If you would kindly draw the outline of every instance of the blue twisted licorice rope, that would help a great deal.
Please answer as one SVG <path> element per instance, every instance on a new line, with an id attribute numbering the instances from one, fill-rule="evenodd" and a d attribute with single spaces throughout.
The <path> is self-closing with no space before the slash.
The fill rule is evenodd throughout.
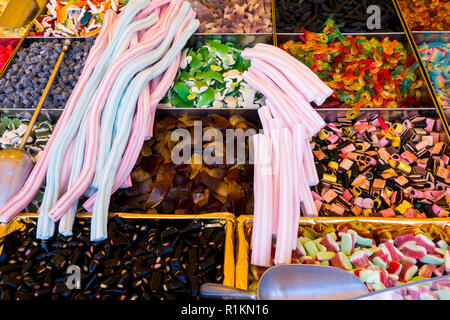
<path id="1" fill-rule="evenodd" d="M 160 61 L 152 67 L 138 74 L 133 80 L 129 86 L 121 102 L 117 117 L 120 122 L 118 128 L 117 135 L 113 143 L 110 154 L 106 163 L 97 194 L 97 198 L 93 210 L 91 222 L 91 241 L 100 241 L 107 238 L 107 225 L 108 211 L 112 187 L 122 156 L 127 144 L 131 128 L 131 123 L 135 110 L 137 101 L 141 91 L 148 82 L 164 72 L 173 61 L 186 44 L 189 38 L 197 29 L 199 25 L 199 20 L 192 20 L 161 61 Z"/>
<path id="2" fill-rule="evenodd" d="M 53 148 L 47 172 L 46 187 L 39 215 L 37 229 L 37 239 L 49 239 L 54 233 L 54 222 L 48 217 L 48 213 L 57 200 L 59 191 L 59 177 L 64 156 L 68 147 L 73 139 L 79 128 L 84 114 L 88 111 L 90 102 L 97 88 L 107 69 L 113 60 L 112 54 L 117 46 L 123 38 L 124 31 L 136 14 L 148 5 L 149 0 L 140 0 L 128 5 L 121 16 L 112 39 L 97 64 L 88 82 L 77 103 L 65 129 L 55 140 L 55 144 Z"/>

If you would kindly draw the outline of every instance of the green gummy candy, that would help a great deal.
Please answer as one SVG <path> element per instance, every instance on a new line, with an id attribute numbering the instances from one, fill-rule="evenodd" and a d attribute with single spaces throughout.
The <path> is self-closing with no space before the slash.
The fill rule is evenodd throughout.
<path id="1" fill-rule="evenodd" d="M 316 246 L 319 251 L 322 252 L 327 251 L 326 247 L 319 243 L 315 243 Z"/>
<path id="2" fill-rule="evenodd" d="M 316 255 L 318 251 L 318 250 L 314 242 L 313 241 L 309 241 L 305 243 L 304 242 L 304 246 L 306 250 L 308 255 L 312 257 L 314 259 L 316 259 Z"/>
<path id="3" fill-rule="evenodd" d="M 353 234 L 355 238 L 355 240 L 358 236 L 358 233 L 352 229 L 348 229 L 350 230 L 347 230 L 347 233 Z"/>
<path id="4" fill-rule="evenodd" d="M 360 277 L 361 281 L 366 282 L 372 284 L 380 283 L 380 275 L 378 271 L 370 270 L 361 270 L 359 274 L 359 279 Z"/>
<path id="5" fill-rule="evenodd" d="M 428 279 L 428 278 L 421 276 L 416 276 L 412 278 L 411 278 L 410 282 L 411 280 L 411 282 L 420 281 Z"/>
<path id="6" fill-rule="evenodd" d="M 341 252 L 347 255 L 350 255 L 353 248 L 353 243 L 351 234 L 344 234 L 341 239 L 341 244 L 340 249 L 341 247 Z"/>
<path id="7" fill-rule="evenodd" d="M 198 105 L 199 107 L 212 104 L 212 103 L 214 100 L 215 95 L 214 94 L 214 89 L 210 87 L 207 90 L 200 94 L 199 93 L 199 98 Z"/>
<path id="8" fill-rule="evenodd" d="M 368 247 L 370 247 L 372 244 L 372 239 L 368 238 L 366 238 L 359 236 L 357 232 L 351 229 L 350 228 L 347 232 L 354 235 L 355 239 L 355 243 L 361 246 Z"/>
<path id="9" fill-rule="evenodd" d="M 5 125 L 7 127 L 8 127 L 12 124 L 12 120 L 6 117 L 2 117 L 4 118 L 1 118 L 1 123 Z"/>
<path id="10" fill-rule="evenodd" d="M 414 266 L 412 267 L 406 271 L 405 276 L 404 276 L 407 281 L 411 281 L 411 280 L 416 273 L 417 273 L 418 269 L 418 267 L 416 266 Z"/>
<path id="11" fill-rule="evenodd" d="M 332 236 L 332 238 L 336 241 L 337 240 L 337 236 L 335 232 L 331 232 L 327 234 L 328 236 L 328 234 Z"/>
<path id="12" fill-rule="evenodd" d="M 329 266 L 329 261 L 321 261 L 320 264 L 321 265 Z"/>
<path id="13" fill-rule="evenodd" d="M 381 268 L 385 269 L 387 265 L 386 264 L 383 260 L 379 259 L 379 257 L 376 257 L 372 260 L 374 264 Z"/>
<path id="14" fill-rule="evenodd" d="M 376 282 L 378 283 L 371 284 L 373 290 L 378 291 L 378 290 L 382 290 L 386 289 L 386 288 L 382 282 Z"/>
<path id="15" fill-rule="evenodd" d="M 446 250 L 447 248 L 448 250 L 448 245 L 445 240 L 439 240 L 437 243 L 437 245 L 438 247 Z"/>
<path id="16" fill-rule="evenodd" d="M 13 126 L 17 129 L 22 123 L 19 119 L 15 118 L 12 120 L 12 122 Z"/>
<path id="17" fill-rule="evenodd" d="M 346 265 L 347 269 L 349 270 L 353 268 L 353 266 L 349 259 L 345 254 L 341 253 L 342 262 Z"/>
<path id="18" fill-rule="evenodd" d="M 299 258 L 299 262 L 301 265 L 304 261 L 309 260 L 315 260 L 310 256 L 303 256 Z"/>
<path id="19" fill-rule="evenodd" d="M 438 266 L 443 264 L 444 263 L 444 259 L 436 256 L 434 255 L 425 255 L 420 261 L 423 263 L 428 264 L 432 264 Z"/>
<path id="20" fill-rule="evenodd" d="M 307 254 L 306 253 L 306 251 L 300 239 L 297 239 L 297 246 L 303 255 Z"/>
<path id="21" fill-rule="evenodd" d="M 181 98 L 186 99 L 189 95 L 190 94 L 189 89 L 190 89 L 187 83 L 180 81 L 181 82 L 176 82 L 173 87 L 173 89 Z"/>
<path id="22" fill-rule="evenodd" d="M 444 256 L 447 250 L 443 248 L 435 248 L 435 251 L 442 255 L 443 256 Z"/>
<path id="23" fill-rule="evenodd" d="M 302 237 L 298 238 L 298 239 L 304 246 L 306 242 L 312 241 L 310 238 L 306 237 Z"/>
<path id="24" fill-rule="evenodd" d="M 330 251 L 323 251 L 321 252 L 317 252 L 316 257 L 319 261 L 326 261 L 330 260 L 334 257 L 335 253 Z"/>
<path id="25" fill-rule="evenodd" d="M 360 237 L 359 234 L 356 238 L 356 244 L 361 245 L 359 246 L 369 247 L 373 244 L 372 239 L 368 238 L 366 238 Z"/>

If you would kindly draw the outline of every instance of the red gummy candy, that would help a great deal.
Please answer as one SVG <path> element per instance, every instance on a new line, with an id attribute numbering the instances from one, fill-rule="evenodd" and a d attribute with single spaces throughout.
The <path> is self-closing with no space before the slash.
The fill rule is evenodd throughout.
<path id="1" fill-rule="evenodd" d="M 391 274 L 398 275 L 400 272 L 402 268 L 402 266 L 399 262 L 395 261 L 390 261 L 386 269 L 390 275 Z"/>

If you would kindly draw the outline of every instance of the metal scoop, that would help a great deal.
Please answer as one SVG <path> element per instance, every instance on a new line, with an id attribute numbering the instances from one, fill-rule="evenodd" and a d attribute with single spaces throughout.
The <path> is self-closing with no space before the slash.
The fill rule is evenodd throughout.
<path id="1" fill-rule="evenodd" d="M 260 280 L 256 291 L 247 291 L 217 284 L 209 283 L 203 284 L 200 288 L 200 294 L 205 298 L 217 299 L 262 300 L 342 300 L 347 299 L 365 294 L 369 292 L 364 283 L 352 273 L 333 267 L 314 265 L 287 264 L 272 267 L 265 271 Z"/>
<path id="2" fill-rule="evenodd" d="M 0 208 L 15 194 L 22 188 L 28 177 L 34 165 L 33 159 L 30 154 L 23 150 L 36 121 L 37 117 L 55 77 L 62 59 L 70 44 L 70 40 L 65 40 L 63 48 L 47 84 L 31 119 L 18 149 L 7 148 L 7 149 L 0 150 L 0 186 L 3 186 L 0 190 Z"/>

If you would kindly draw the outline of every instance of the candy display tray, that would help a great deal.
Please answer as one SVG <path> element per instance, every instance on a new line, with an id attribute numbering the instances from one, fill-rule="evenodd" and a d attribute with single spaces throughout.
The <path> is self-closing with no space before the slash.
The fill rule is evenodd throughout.
<path id="1" fill-rule="evenodd" d="M 237 243 L 236 241 L 236 270 L 235 287 L 241 289 L 247 290 L 250 284 L 249 274 L 250 272 L 250 253 L 251 231 L 253 221 L 252 216 L 241 216 L 237 219 L 236 234 Z M 368 217 L 355 219 L 343 217 L 329 218 L 331 217 L 313 217 L 315 218 L 300 217 L 300 225 L 305 226 L 310 226 L 321 223 L 334 224 L 356 221 L 375 223 L 382 227 L 383 225 L 387 224 L 397 226 L 412 226 L 416 227 L 429 224 L 437 226 L 442 228 L 446 234 L 450 236 L 450 219 L 435 218 L 433 219 L 409 219 Z"/>
<path id="2" fill-rule="evenodd" d="M 16 55 L 20 48 L 18 47 L 28 46 L 35 42 L 39 41 L 48 42 L 56 41 L 61 44 L 65 43 L 64 42 L 65 38 L 60 38 L 38 37 L 34 37 L 30 38 L 24 38 L 19 44 L 16 48 L 15 52 L 12 54 L 8 63 L 0 74 L 0 80 L 6 75 L 8 71 L 12 66 L 14 59 L 18 58 Z M 0 110 L 27 110 L 33 112 L 37 105 L 40 99 L 35 99 L 33 108 L 15 108 L 7 107 L 0 102 Z M 77 40 L 83 41 L 87 38 L 73 38 L 72 41 Z M 53 72 L 55 65 L 50 65 Z M 55 83 L 54 80 L 52 87 L 48 90 L 51 91 Z M 67 55 L 65 55 L 62 60 L 67 59 Z M 41 96 L 45 93 L 41 92 Z M 57 72 L 56 77 L 57 79 Z"/>
<path id="3" fill-rule="evenodd" d="M 402 43 L 406 49 L 408 56 L 414 57 L 413 50 L 411 46 L 407 40 L 405 33 L 401 32 L 394 32 L 390 33 L 342 33 L 343 36 L 364 36 L 370 39 L 373 37 L 381 41 L 383 38 L 388 37 L 391 39 L 396 40 Z M 419 77 L 417 78 L 423 81 L 423 85 L 421 89 L 420 108 L 429 109 L 434 109 L 438 107 L 434 104 L 431 96 L 431 92 L 428 90 L 423 77 L 417 70 L 415 74 Z M 299 36 L 303 36 L 303 33 L 277 33 L 277 43 L 279 47 L 286 42 L 290 40 L 296 41 L 300 41 Z M 370 109 L 376 109 L 380 110 L 385 108 L 375 107 Z M 326 104 L 330 99 L 329 98 L 324 104 L 326 109 Z M 340 108 L 343 109 L 349 110 L 349 108 Z M 319 107 L 315 106 L 315 108 L 321 108 L 319 105 Z M 417 62 L 417 59 L 413 59 Z"/>
<path id="4" fill-rule="evenodd" d="M 188 216 L 184 215 L 144 214 L 112 213 L 108 216 L 111 217 L 117 215 L 122 218 L 127 219 L 158 220 L 176 221 L 177 220 L 204 220 L 206 228 L 224 228 L 225 235 L 224 244 L 224 258 L 223 262 L 224 274 L 223 284 L 229 286 L 234 286 L 235 272 L 235 264 L 234 245 L 235 241 L 234 236 L 235 222 L 234 215 L 229 213 L 215 213 L 199 215 L 194 215 Z M 25 219 L 29 219 L 37 221 L 38 213 L 24 213 L 17 216 L 7 224 L 0 225 L 0 254 L 1 252 L 1 239 L 8 234 L 22 227 L 21 221 Z M 77 219 L 91 219 L 91 214 L 89 213 L 77 213 Z"/>
<path id="5" fill-rule="evenodd" d="M 412 35 L 415 43 L 417 47 L 418 47 L 425 42 L 429 43 L 432 42 L 437 42 L 450 43 L 450 31 L 412 31 Z M 450 120 L 450 107 L 446 107 L 442 106 L 442 110 L 443 109 L 448 121 Z M 426 65 L 425 64 L 425 69 L 427 69 Z M 435 90 L 434 88 L 433 86 L 433 90 Z"/>
<path id="6" fill-rule="evenodd" d="M 348 0 L 339 2 L 333 1 L 333 4 L 329 3 L 330 7 L 326 8 L 327 9 L 334 9 L 336 14 L 338 13 L 335 8 L 333 8 L 333 5 L 342 9 L 338 12 L 342 13 L 343 11 L 352 13 L 356 20 L 350 21 L 351 26 L 347 27 L 349 21 L 345 21 L 340 17 L 335 21 L 337 25 L 345 23 L 345 30 L 348 32 L 360 32 L 356 26 L 358 24 L 361 26 L 366 25 L 367 21 L 373 14 L 362 11 L 363 12 L 354 12 L 356 6 L 362 4 L 361 9 L 368 8 L 369 6 L 374 4 L 380 6 L 381 4 L 381 29 L 387 33 L 387 29 L 391 32 L 401 31 L 402 27 L 397 12 L 396 12 L 391 0 L 383 0 L 376 3 L 365 0 L 361 1 L 351 1 Z M 296 21 L 295 29 L 299 30 L 299 29 L 303 28 L 309 31 L 316 32 L 320 32 L 323 30 L 310 30 L 308 24 L 304 24 L 302 20 L 306 20 L 313 25 L 312 28 L 316 28 L 319 24 L 316 23 L 314 27 L 314 22 L 321 22 L 320 26 L 325 23 L 326 19 L 332 15 L 332 13 L 326 13 L 313 7 L 313 5 L 319 5 L 323 7 L 325 1 L 304 1 L 308 4 L 312 5 L 311 7 L 305 8 L 303 12 L 297 14 L 301 15 L 300 22 Z M 282 7 L 278 5 L 276 0 L 274 0 L 275 10 L 274 19 L 274 23 L 276 23 L 276 30 L 279 30 L 279 34 L 287 32 L 280 27 L 282 19 L 280 19 Z M 393 15 L 397 20 L 397 25 L 392 24 L 386 28 L 386 24 L 392 23 L 389 18 L 385 18 L 386 10 L 389 5 Z M 371 31 L 364 27 L 367 33 Z M 300 0 L 298 4 L 303 4 Z"/>
<path id="7" fill-rule="evenodd" d="M 231 43 L 237 47 L 237 48 L 244 49 L 248 47 L 252 47 L 258 43 L 273 44 L 274 37 L 270 34 L 194 34 L 188 41 L 184 49 L 187 48 L 198 48 L 205 45 L 206 41 L 211 40 L 219 40 L 223 43 Z M 175 109 L 187 110 L 195 113 L 197 109 L 204 110 L 210 110 L 214 112 L 218 110 L 244 110 L 244 108 L 217 108 L 213 107 L 203 108 L 197 108 L 167 107 L 161 104 L 158 108 L 160 109 L 177 110 Z M 255 110 L 257 109 L 251 108 L 245 108 L 245 110 Z"/>
<path id="8" fill-rule="evenodd" d="M 0 79 L 5 76 L 7 72 L 11 66 L 15 58 L 17 53 L 22 46 L 28 46 L 35 42 L 40 41 L 49 42 L 56 41 L 62 45 L 66 39 L 70 39 L 72 42 L 77 40 L 80 41 L 86 41 L 86 39 L 93 37 L 85 37 L 63 38 L 41 37 L 28 37 L 22 39 L 16 47 L 8 62 L 5 66 L 0 74 Z M 27 110 L 33 112 L 39 101 L 39 99 L 36 99 L 34 108 L 22 108 L 24 109 L 5 107 L 0 100 L 0 110 Z M 50 87 L 49 92 L 55 87 L 55 80 Z M 68 59 L 66 54 L 64 55 L 63 60 Z M 52 72 L 56 65 L 51 65 Z M 58 76 L 57 72 L 55 79 L 56 80 Z M 42 109 L 44 110 L 47 108 L 43 107 Z M 42 95 L 45 93 L 43 92 L 40 94 Z M 60 110 L 58 109 L 52 109 L 55 110 Z"/>

